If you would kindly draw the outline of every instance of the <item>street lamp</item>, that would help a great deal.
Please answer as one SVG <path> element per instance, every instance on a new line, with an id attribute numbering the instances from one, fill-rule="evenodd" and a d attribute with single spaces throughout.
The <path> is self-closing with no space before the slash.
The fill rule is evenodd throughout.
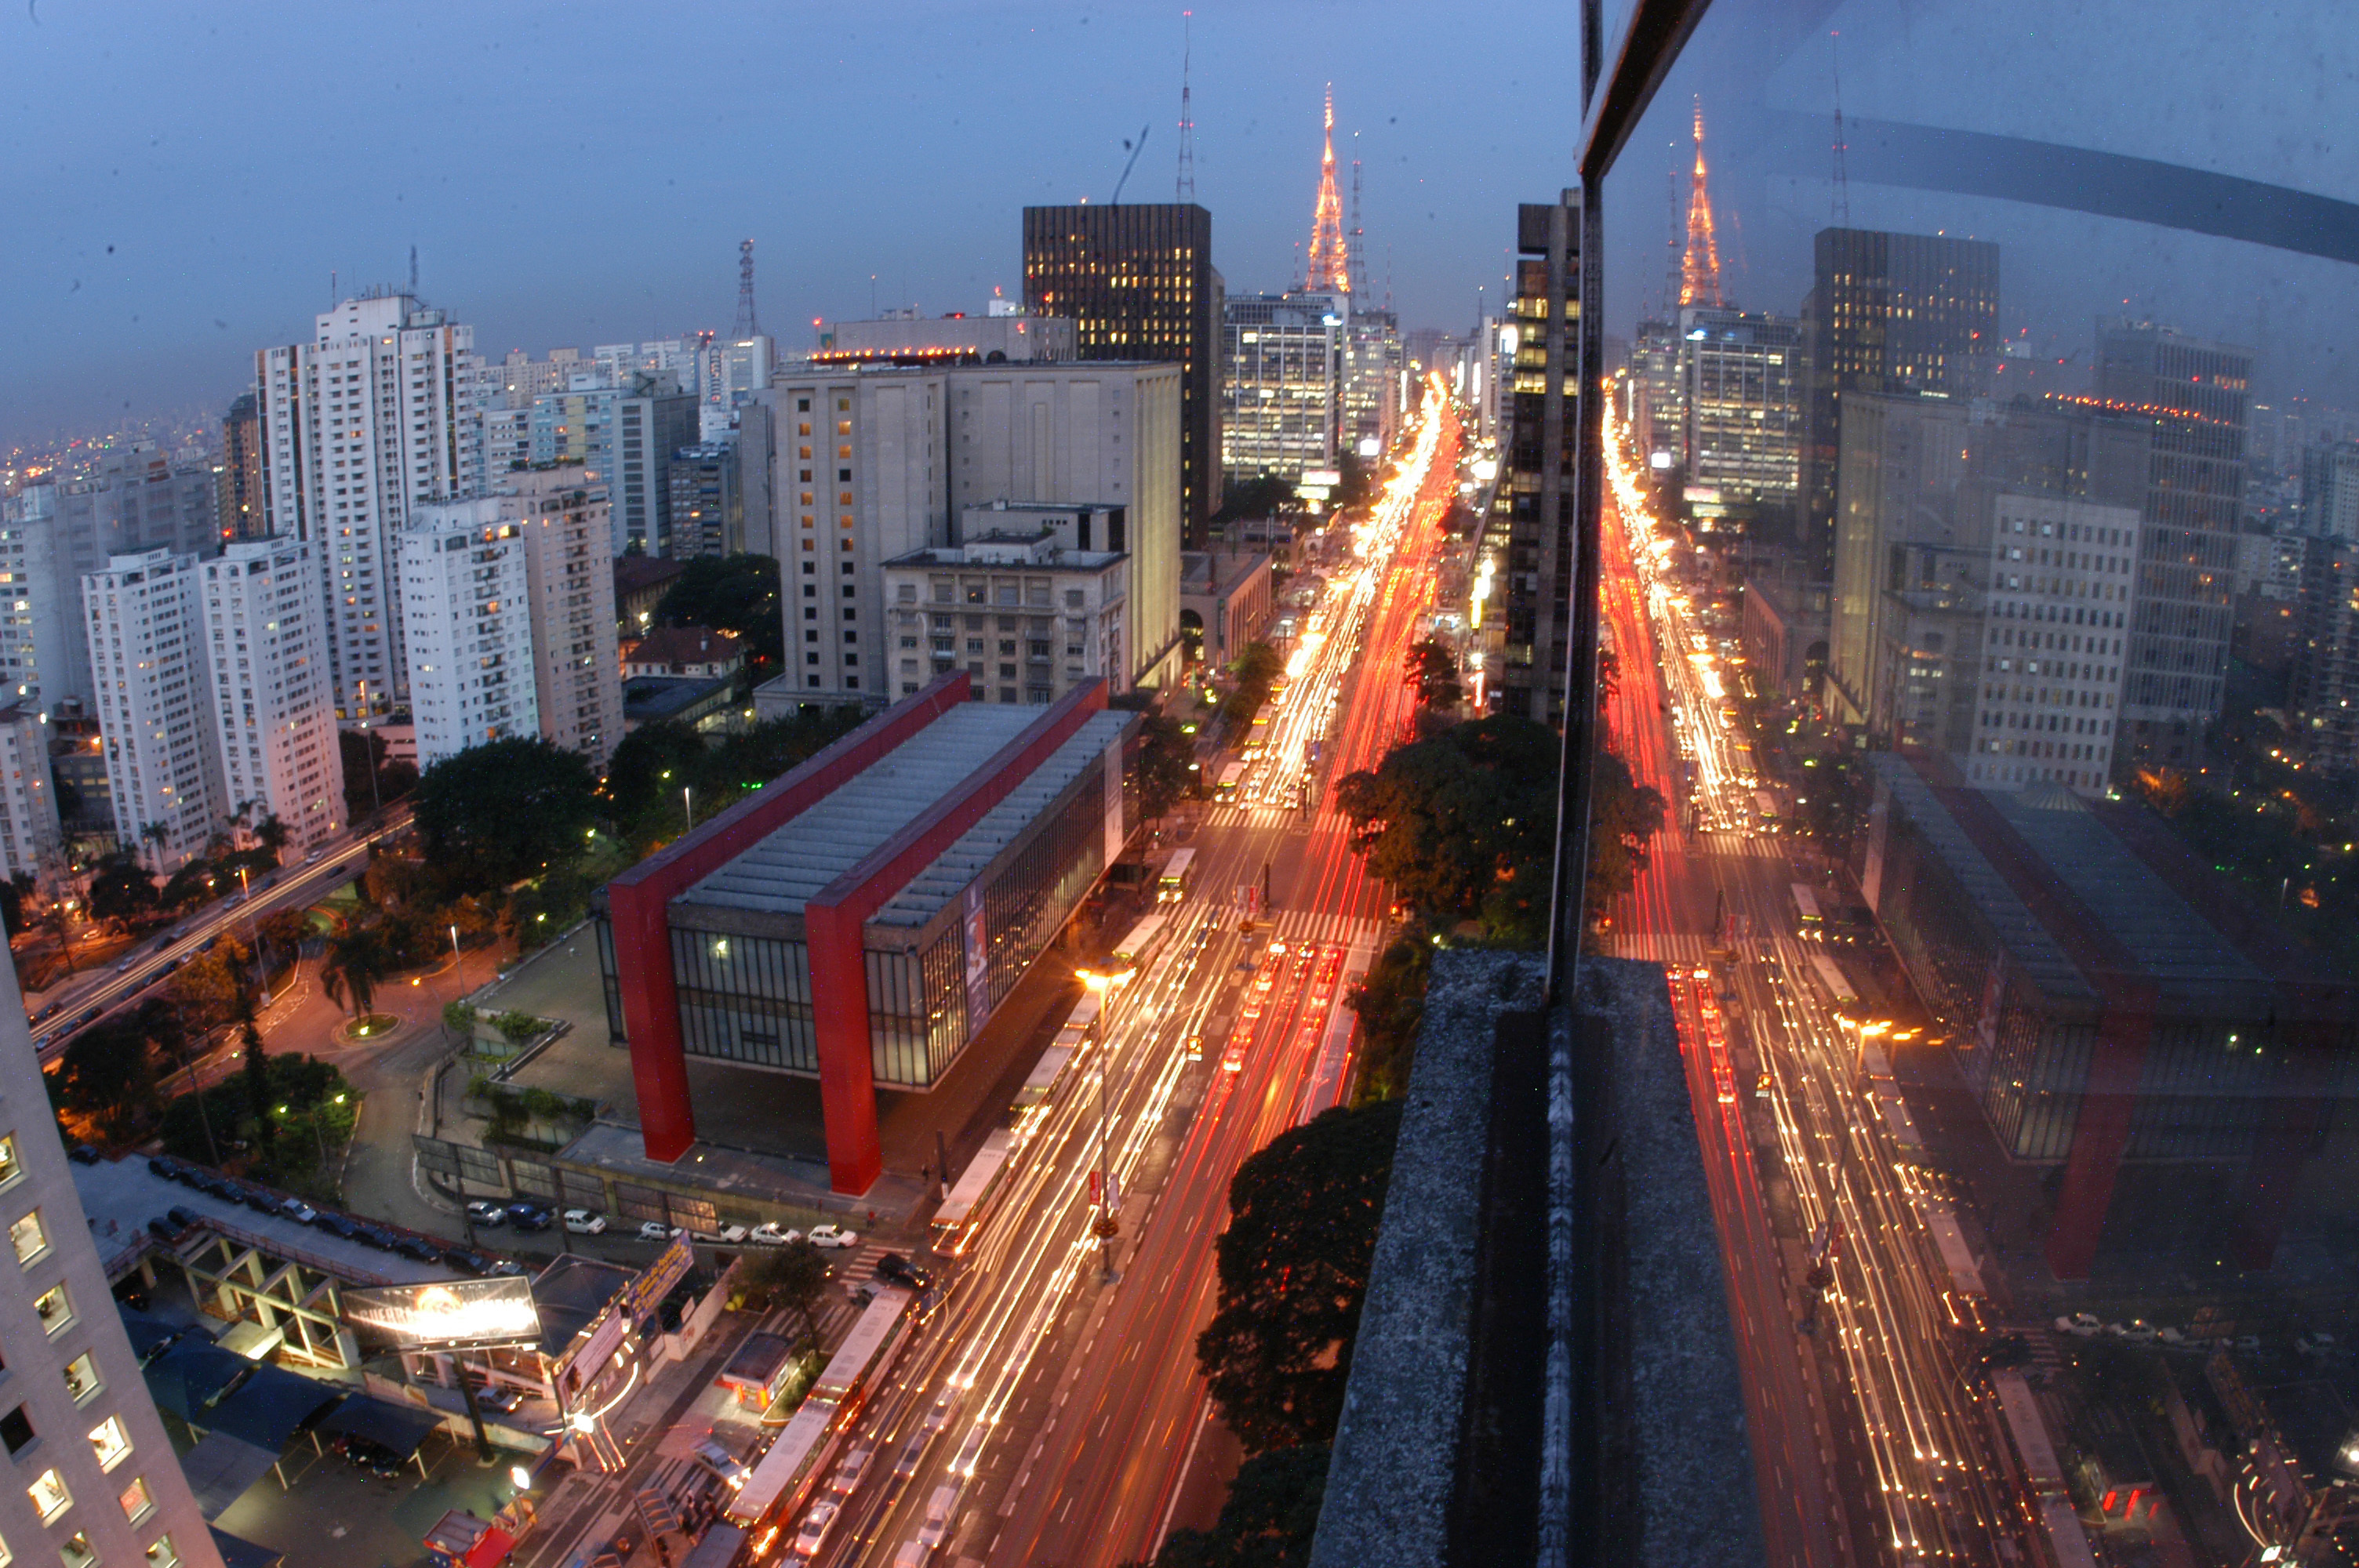
<path id="1" fill-rule="evenodd" d="M 683 784 L 683 791 L 685 830 L 693 832 L 692 794 L 692 785 Z"/>
<path id="2" fill-rule="evenodd" d="M 1099 1082 L 1097 1214 L 1091 1227 L 1101 1245 L 1101 1282 L 1110 1286 L 1115 1280 L 1112 1250 L 1113 1238 L 1119 1234 L 1119 1223 L 1113 1212 L 1113 1192 L 1109 1156 L 1110 1126 L 1109 1118 L 1110 1080 L 1114 1043 L 1112 1031 L 1114 1000 L 1118 989 L 1136 976 L 1135 967 L 1105 970 L 1076 969 L 1076 977 L 1102 1000 L 1098 1020 L 1101 1046 Z"/>

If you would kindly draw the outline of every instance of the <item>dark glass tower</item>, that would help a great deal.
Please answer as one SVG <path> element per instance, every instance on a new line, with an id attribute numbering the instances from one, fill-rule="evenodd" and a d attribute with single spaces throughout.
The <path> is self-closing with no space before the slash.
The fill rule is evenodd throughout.
<path id="1" fill-rule="evenodd" d="M 1579 204 L 1577 193 L 1566 190 L 1559 202 L 1518 205 L 1516 284 L 1509 317 L 1516 337 L 1505 409 L 1504 465 L 1484 544 L 1504 580 L 1504 643 L 1492 680 L 1491 709 L 1562 726 L 1569 656 L 1574 546 L 1574 473 L 1578 432 Z"/>
<path id="2" fill-rule="evenodd" d="M 1221 384 L 1222 280 L 1211 263 L 1211 214 L 1195 203 L 1028 207 L 1024 211 L 1025 306 L 1031 312 L 1074 320 L 1079 359 L 1176 362 L 1181 365 L 1181 515 L 1185 548 L 1201 548 L 1221 498 L 1221 446 L 1218 415 Z"/>

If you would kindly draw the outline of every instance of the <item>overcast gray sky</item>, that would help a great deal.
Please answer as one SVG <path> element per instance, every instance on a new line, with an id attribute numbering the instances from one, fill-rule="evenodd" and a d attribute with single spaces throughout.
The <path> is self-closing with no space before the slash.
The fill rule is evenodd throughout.
<path id="1" fill-rule="evenodd" d="M 332 287 L 400 280 L 417 244 L 424 294 L 473 324 L 486 354 L 729 328 L 739 239 L 757 241 L 763 324 L 791 349 L 816 316 L 866 315 L 872 303 L 979 309 L 995 283 L 1016 294 L 1021 206 L 1111 195 L 1128 138 L 1153 127 L 1125 196 L 1169 200 L 1174 184 L 1182 6 L 892 0 L 872 5 L 285 4 L 94 5 L 88 0 L 5 0 L 7 243 L 0 246 L 0 445 L 219 407 L 249 380 L 254 349 L 302 335 Z M 2340 5 L 2036 0 L 1721 0 L 1607 195 L 1614 260 L 1608 322 L 1623 332 L 1657 281 L 1690 93 L 1726 133 L 1713 146 L 1726 263 L 1743 304 L 1790 312 L 1808 284 L 1809 234 L 1830 219 L 1831 186 L 1747 167 L 1746 116 L 1756 106 L 1829 114 L 1828 27 L 1842 27 L 1846 110 L 2162 157 L 2349 199 L 2359 192 L 2359 34 Z M 1481 285 L 1495 304 L 1516 204 L 1567 184 L 1578 108 L 1574 5 L 1198 0 L 1194 28 L 1198 198 L 1214 213 L 1216 261 L 1233 290 L 1283 287 L 1310 224 L 1322 84 L 1336 89 L 1340 157 L 1362 157 L 1372 282 L 1390 282 L 1406 326 L 1464 327 Z M 2003 243 L 2006 321 L 2068 353 L 2097 309 L 2125 298 L 2195 330 L 2263 341 L 2264 377 L 2359 405 L 2343 346 L 2359 314 L 2353 268 L 2035 209 L 1854 186 L 1854 223 L 1971 232 Z"/>

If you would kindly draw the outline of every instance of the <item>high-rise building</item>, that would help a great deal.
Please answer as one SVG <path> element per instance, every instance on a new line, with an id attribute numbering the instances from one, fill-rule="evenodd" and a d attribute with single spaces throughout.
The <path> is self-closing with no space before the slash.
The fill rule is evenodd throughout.
<path id="1" fill-rule="evenodd" d="M 296 538 L 237 541 L 198 567 L 223 791 L 229 813 L 255 825 L 275 816 L 299 853 L 326 841 L 342 828 L 342 778 L 316 546 Z"/>
<path id="2" fill-rule="evenodd" d="M 416 506 L 462 494 L 482 469 L 480 406 L 486 401 L 470 328 L 402 293 L 349 298 L 317 318 L 313 341 L 261 350 L 256 358 L 266 479 L 265 532 L 311 541 L 321 552 L 338 717 L 353 721 L 388 713 L 402 697 L 407 667 L 397 597 L 395 540 Z"/>
<path id="3" fill-rule="evenodd" d="M 498 494 L 425 506 L 399 540 L 412 709 L 421 769 L 483 742 L 505 738 L 538 736 L 604 765 L 623 734 L 607 496 L 587 470 L 573 468 L 510 475 Z"/>
<path id="4" fill-rule="evenodd" d="M 830 322 L 820 330 L 819 346 L 809 358 L 815 363 L 886 362 L 915 365 L 1066 360 L 1076 357 L 1074 321 L 1010 310 L 976 316 L 962 312 L 924 318 L 911 308 L 872 319 Z"/>
<path id="5" fill-rule="evenodd" d="M 1730 308 L 1690 306 L 1680 310 L 1679 354 L 1680 436 L 1679 449 L 1688 503 L 1695 517 L 1709 519 L 1746 513 L 1755 507 L 1791 505 L 1797 491 L 1801 442 L 1803 375 L 1800 362 L 1799 323 L 1791 319 L 1743 312 Z"/>
<path id="6" fill-rule="evenodd" d="M 1299 484 L 1306 470 L 1332 470 L 1338 460 L 1349 298 L 1324 292 L 1229 296 L 1223 305 L 1222 461 L 1224 484 L 1265 478 Z"/>
<path id="7" fill-rule="evenodd" d="M 898 696 L 912 696 L 928 682 L 957 667 L 968 670 L 977 699 L 1046 705 L 1089 679 L 1103 677 L 1115 693 L 1128 689 L 1125 590 L 1127 559 L 1118 547 L 1074 548 L 1068 530 L 1038 526 L 1034 508 L 1010 508 L 992 514 L 1006 528 L 966 527 L 965 543 L 915 551 L 884 563 L 886 613 L 891 617 Z"/>
<path id="8" fill-rule="evenodd" d="M 65 867 L 63 834 L 53 781 L 50 754 L 53 739 L 46 714 L 28 702 L 20 700 L 0 707 L 0 878 L 26 874 L 53 892 Z"/>
<path id="9" fill-rule="evenodd" d="M 1561 726 L 1565 710 L 1574 541 L 1574 460 L 1578 433 L 1579 193 L 1566 189 L 1557 202 L 1518 206 L 1516 281 L 1507 323 L 1516 333 L 1510 397 L 1503 412 L 1503 467 L 1484 538 L 1483 559 L 1490 565 L 1502 625 L 1484 678 L 1490 709 Z"/>
<path id="10" fill-rule="evenodd" d="M 2132 637 L 2123 711 L 2127 742 L 2124 764 L 2193 765 L 2202 755 L 2202 731 L 2222 710 L 2232 630 L 2234 580 L 2245 485 L 2245 439 L 2252 362 L 2251 351 L 2186 336 L 2151 322 L 2099 322 L 2094 395 L 2101 406 L 2147 419 L 2153 427 L 2149 481 L 2144 500 L 2137 623 Z"/>
<path id="11" fill-rule="evenodd" d="M 1992 243 L 1830 227 L 1816 235 L 1814 283 L 1802 312 L 1802 335 L 1810 359 L 1800 473 L 1802 543 L 1810 573 L 1832 578 L 1835 546 L 1835 470 L 1840 450 L 1843 399 L 1854 391 L 1880 395 L 1924 394 L 1967 398 L 1984 392 L 1998 345 L 1999 248 Z"/>
<path id="12" fill-rule="evenodd" d="M 2308 763 L 2332 776 L 2346 777 L 2359 772 L 2359 443 L 2335 442 L 2311 447 L 2302 456 L 2301 522 L 2303 555 L 2297 578 L 2296 632 L 2289 695 L 2297 734 L 2306 749 Z"/>
<path id="13" fill-rule="evenodd" d="M 637 378 L 615 405 L 612 459 L 603 466 L 592 461 L 591 467 L 612 498 L 613 525 L 612 554 L 632 551 L 668 557 L 672 552 L 669 470 L 673 452 L 699 443 L 701 427 L 696 396 L 649 375 Z"/>
<path id="14" fill-rule="evenodd" d="M 670 558 L 731 555 L 745 549 L 745 512 L 736 440 L 725 438 L 683 448 L 672 454 L 668 470 Z"/>
<path id="15" fill-rule="evenodd" d="M 114 1299 L 96 1233 L 83 1210 L 54 1120 L 11 959 L 0 959 L 0 1201 L 16 1269 L 0 1269 L 0 1340 L 7 1366 L 0 1397 L 8 1442 L 0 1466 L 0 1558 L 30 1565 L 61 1560 L 67 1568 L 220 1568 L 223 1559 L 159 1418 Z"/>
<path id="16" fill-rule="evenodd" d="M 1342 388 L 1341 441 L 1361 460 L 1371 460 L 1389 450 L 1401 425 L 1408 360 L 1397 316 L 1392 310 L 1374 308 L 1362 298 L 1353 297 L 1345 325 L 1344 365 Z M 1473 387 L 1461 387 L 1462 395 L 1473 393 Z"/>
<path id="17" fill-rule="evenodd" d="M 1188 547 L 1201 547 L 1211 518 L 1220 506 L 1223 283 L 1212 262 L 1212 220 L 1205 209 L 1191 203 L 1027 207 L 1024 215 L 1025 306 L 1028 311 L 1074 321 L 1077 351 L 1082 360 L 1173 361 L 1181 364 L 1180 493 L 1183 539 Z"/>
<path id="18" fill-rule="evenodd" d="M 1659 474 L 1675 469 L 1682 460 L 1685 424 L 1682 407 L 1681 341 L 1676 322 L 1648 319 L 1638 324 L 1632 357 L 1632 401 L 1631 426 L 1636 449 L 1651 470 Z"/>
<path id="19" fill-rule="evenodd" d="M 215 465 L 219 535 L 223 541 L 265 536 L 265 472 L 259 397 L 250 391 L 235 398 L 222 421 L 220 451 Z"/>
<path id="20" fill-rule="evenodd" d="M 97 716 L 104 742 L 116 833 L 121 846 L 148 855 L 158 872 L 166 872 L 201 853 L 229 814 L 223 805 L 205 647 L 206 629 L 197 557 L 161 549 L 112 558 L 105 569 L 82 579 Z"/>

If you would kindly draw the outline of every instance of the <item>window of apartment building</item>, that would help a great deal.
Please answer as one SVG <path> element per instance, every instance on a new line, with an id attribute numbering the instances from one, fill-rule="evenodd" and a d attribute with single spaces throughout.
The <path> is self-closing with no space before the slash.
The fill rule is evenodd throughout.
<path id="1" fill-rule="evenodd" d="M 136 1523 L 154 1510 L 154 1502 L 143 1477 L 135 1477 L 130 1484 L 118 1497 L 126 1521 Z"/>
<path id="2" fill-rule="evenodd" d="M 63 1480 L 53 1467 L 40 1473 L 27 1488 L 37 1513 L 44 1524 L 52 1522 L 71 1507 L 72 1498 Z"/>
<path id="3" fill-rule="evenodd" d="M 4 1444 L 8 1454 L 13 1457 L 18 1454 L 35 1440 L 35 1431 L 26 1408 L 20 1404 L 0 1416 L 0 1444 Z"/>
<path id="4" fill-rule="evenodd" d="M 54 1336 L 72 1322 L 74 1315 L 67 1285 L 60 1282 L 41 1295 L 35 1303 L 38 1316 L 47 1335 Z"/>
<path id="5" fill-rule="evenodd" d="M 110 1471 L 131 1452 L 131 1443 L 119 1417 L 109 1416 L 90 1432 L 88 1436 L 103 1471 Z"/>
<path id="6" fill-rule="evenodd" d="M 90 1353 L 84 1352 L 64 1368 L 62 1376 L 70 1396 L 79 1403 L 98 1392 L 102 1385 L 93 1358 Z"/>
<path id="7" fill-rule="evenodd" d="M 23 1216 L 11 1226 L 11 1237 L 16 1254 L 21 1265 L 28 1265 L 47 1249 L 49 1243 L 38 1209 Z"/>
<path id="8" fill-rule="evenodd" d="M 66 1568 L 91 1568 L 98 1560 L 95 1551 L 89 1540 L 86 1532 L 77 1530 L 60 1545 L 60 1558 Z"/>
<path id="9" fill-rule="evenodd" d="M 148 1568 L 177 1568 L 180 1561 L 170 1536 L 166 1533 L 146 1549 L 145 1556 Z"/>
<path id="10" fill-rule="evenodd" d="M 13 1135 L 0 1135 L 0 1190 L 5 1190 L 22 1177 L 23 1173 Z"/>

